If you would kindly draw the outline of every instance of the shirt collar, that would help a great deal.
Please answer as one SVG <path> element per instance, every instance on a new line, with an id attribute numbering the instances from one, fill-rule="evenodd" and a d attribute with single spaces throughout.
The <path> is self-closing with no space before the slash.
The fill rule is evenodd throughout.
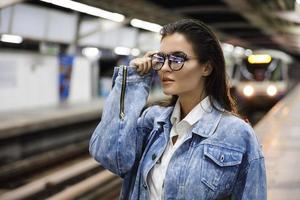
<path id="1" fill-rule="evenodd" d="M 222 113 L 226 112 L 225 111 L 218 103 L 214 101 L 213 104 L 219 110 L 213 108 L 212 106 L 211 112 L 207 111 L 206 112 L 203 116 L 195 125 L 192 129 L 192 132 L 203 137 L 209 137 L 213 134 L 221 119 Z M 156 121 L 159 127 L 160 125 L 158 124 L 162 123 L 162 126 L 166 128 L 167 128 L 168 131 L 171 125 L 170 118 L 171 120 L 172 111 L 176 108 L 173 106 L 169 107 L 166 107 L 163 112 L 159 115 Z M 169 138 L 169 135 L 167 133 L 166 138 Z"/>
<path id="2" fill-rule="evenodd" d="M 212 109 L 209 98 L 208 96 L 205 98 L 194 107 L 183 120 L 188 122 L 190 125 L 194 125 L 197 121 L 199 121 L 206 112 L 211 112 L 212 110 Z"/>
<path id="3" fill-rule="evenodd" d="M 180 121 L 181 111 L 180 103 L 178 99 L 177 100 L 172 113 L 171 118 L 170 120 L 172 125 L 176 124 Z"/>
<path id="4" fill-rule="evenodd" d="M 182 121 L 186 121 L 190 125 L 192 126 L 193 125 L 198 121 L 199 121 L 205 112 L 211 112 L 212 110 L 212 109 L 209 98 L 208 96 L 205 98 L 194 107 L 187 115 Z M 179 99 L 178 99 L 175 105 L 173 112 L 171 116 L 171 121 L 172 125 L 177 124 L 180 120 L 181 113 L 181 109 Z"/>

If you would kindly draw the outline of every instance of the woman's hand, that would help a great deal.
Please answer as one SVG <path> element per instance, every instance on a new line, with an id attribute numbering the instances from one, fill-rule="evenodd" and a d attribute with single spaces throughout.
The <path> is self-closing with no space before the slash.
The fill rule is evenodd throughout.
<path id="1" fill-rule="evenodd" d="M 156 51 L 149 51 L 142 57 L 136 58 L 130 61 L 130 66 L 136 67 L 137 72 L 141 75 L 145 74 L 149 72 L 152 66 L 151 65 L 151 55 L 152 55 L 158 52 Z"/>

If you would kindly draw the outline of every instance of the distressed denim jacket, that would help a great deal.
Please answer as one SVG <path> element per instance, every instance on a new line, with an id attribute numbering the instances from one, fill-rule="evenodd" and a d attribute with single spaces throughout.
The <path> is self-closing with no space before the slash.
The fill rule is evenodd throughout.
<path id="1" fill-rule="evenodd" d="M 193 126 L 191 135 L 176 151 L 170 160 L 163 185 L 164 197 L 167 200 L 203 200 L 226 199 L 239 200 L 266 200 L 266 176 L 264 160 L 260 146 L 252 128 L 242 120 L 228 113 L 213 109 L 208 112 Z M 168 141 L 171 128 L 170 117 L 174 107 L 151 106 L 142 112 L 148 97 L 153 72 L 140 76 L 133 67 L 120 66 L 115 68 L 113 79 L 113 87 L 103 109 L 102 117 L 91 138 L 89 149 L 90 153 L 102 166 L 123 178 L 123 185 L 120 200 L 149 200 L 149 189 L 147 183 L 147 177 L 151 169 L 159 160 L 163 153 Z"/>

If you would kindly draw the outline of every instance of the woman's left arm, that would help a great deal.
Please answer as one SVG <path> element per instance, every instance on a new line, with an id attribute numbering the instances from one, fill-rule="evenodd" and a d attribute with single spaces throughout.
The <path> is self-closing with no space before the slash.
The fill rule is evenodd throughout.
<path id="1" fill-rule="evenodd" d="M 266 174 L 264 158 L 262 157 L 260 158 L 254 159 L 248 163 L 248 164 L 243 173 L 241 173 L 235 185 L 231 199 L 234 200 L 266 200 L 267 198 L 267 193 Z"/>

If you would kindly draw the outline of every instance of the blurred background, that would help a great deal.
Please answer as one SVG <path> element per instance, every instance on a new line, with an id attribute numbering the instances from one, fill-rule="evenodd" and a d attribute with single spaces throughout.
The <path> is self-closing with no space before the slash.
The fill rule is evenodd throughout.
<path id="1" fill-rule="evenodd" d="M 88 141 L 100 118 L 105 98 L 111 89 L 113 68 L 121 64 L 127 65 L 131 59 L 142 55 L 147 51 L 159 48 L 160 38 L 159 31 L 164 24 L 183 18 L 192 18 L 201 20 L 211 27 L 219 37 L 226 61 L 226 69 L 230 84 L 230 89 L 235 98 L 242 117 L 249 120 L 254 127 L 265 153 L 268 176 L 268 187 L 269 199 L 300 199 L 300 176 L 296 170 L 300 165 L 299 157 L 300 143 L 300 116 L 300 89 L 298 85 L 300 78 L 300 0 L 172 0 L 77 0 L 0 0 L 0 199 L 117 199 L 120 191 L 121 180 L 104 169 L 88 156 Z M 162 92 L 158 77 L 153 80 L 149 103 L 166 97 Z"/>

